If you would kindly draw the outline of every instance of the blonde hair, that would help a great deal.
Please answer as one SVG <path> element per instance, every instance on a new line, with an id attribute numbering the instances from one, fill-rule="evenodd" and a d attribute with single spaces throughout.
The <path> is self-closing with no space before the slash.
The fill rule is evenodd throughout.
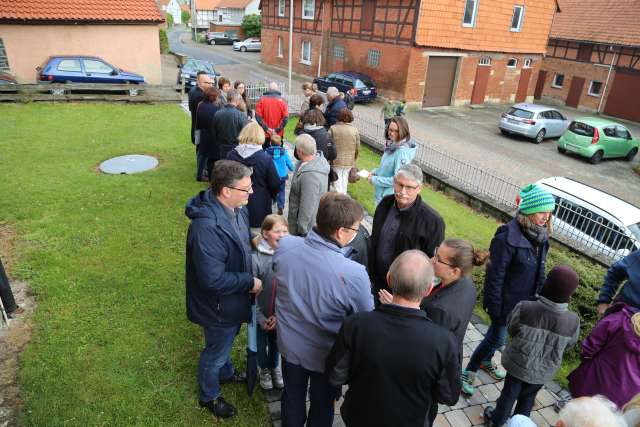
<path id="1" fill-rule="evenodd" d="M 262 145 L 265 140 L 265 135 L 263 129 L 255 122 L 251 121 L 244 126 L 240 133 L 238 137 L 239 144 L 245 144 Z"/>
<path id="2" fill-rule="evenodd" d="M 533 222 L 532 217 L 536 214 L 526 215 L 519 212 L 516 215 L 517 222 L 524 228 L 528 229 L 532 229 L 535 227 L 535 223 Z M 552 224 L 553 214 L 550 214 L 547 222 L 545 226 L 549 237 L 552 235 L 553 229 Z"/>

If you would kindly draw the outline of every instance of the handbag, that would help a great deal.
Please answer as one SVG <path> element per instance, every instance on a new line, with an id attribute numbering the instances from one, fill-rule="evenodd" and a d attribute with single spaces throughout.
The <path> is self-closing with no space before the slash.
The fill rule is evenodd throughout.
<path id="1" fill-rule="evenodd" d="M 337 181 L 339 177 L 338 176 L 337 172 L 332 168 L 330 168 L 329 175 L 329 181 L 332 183 Z"/>
<path id="2" fill-rule="evenodd" d="M 360 178 L 360 176 L 358 174 L 358 168 L 354 166 L 349 171 L 348 178 L 348 182 L 351 183 L 356 183 Z"/>
<path id="3" fill-rule="evenodd" d="M 196 128 L 198 125 L 197 120 L 197 116 L 199 108 L 202 102 L 199 102 L 197 106 L 196 111 L 196 115 L 195 125 L 196 129 L 194 131 L 194 143 L 197 147 L 200 144 L 201 140 L 201 130 Z"/>

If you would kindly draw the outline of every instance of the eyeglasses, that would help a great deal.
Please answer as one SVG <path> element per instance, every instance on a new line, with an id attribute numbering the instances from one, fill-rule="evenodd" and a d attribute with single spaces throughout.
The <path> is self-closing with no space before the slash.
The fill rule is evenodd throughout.
<path id="1" fill-rule="evenodd" d="M 344 228 L 348 229 L 357 233 L 357 232 L 360 230 L 349 227 L 341 227 Z"/>
<path id="2" fill-rule="evenodd" d="M 253 193 L 253 190 L 251 185 L 248 189 L 245 189 L 234 187 L 229 186 L 228 188 L 243 192 L 249 194 Z"/>
<path id="3" fill-rule="evenodd" d="M 436 262 L 446 265 L 452 268 L 457 268 L 457 267 L 449 263 L 442 261 L 438 254 L 438 248 L 437 246 L 434 252 L 434 258 Z"/>
<path id="4" fill-rule="evenodd" d="M 201 83 L 204 83 L 202 84 L 209 85 L 213 85 L 213 82 L 209 81 L 205 81 Z"/>
<path id="5" fill-rule="evenodd" d="M 404 189 L 414 191 L 418 189 L 419 187 L 419 185 L 414 186 L 406 185 L 401 184 L 395 181 L 394 182 L 394 186 L 396 186 L 399 190 L 403 190 Z"/>

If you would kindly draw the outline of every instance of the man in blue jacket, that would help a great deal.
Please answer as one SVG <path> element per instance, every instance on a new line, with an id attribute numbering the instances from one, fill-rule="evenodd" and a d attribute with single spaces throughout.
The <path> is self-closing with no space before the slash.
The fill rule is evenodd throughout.
<path id="1" fill-rule="evenodd" d="M 597 310 L 600 315 L 603 315 L 613 301 L 622 301 L 631 306 L 640 308 L 640 250 L 636 250 L 628 255 L 623 259 L 612 264 L 607 273 L 604 279 L 604 284 L 600 291 L 597 301 L 598 305 Z M 616 294 L 621 283 L 626 280 L 626 282 L 616 297 Z"/>
<path id="2" fill-rule="evenodd" d="M 347 105 L 340 95 L 340 94 L 337 88 L 332 86 L 327 89 L 327 98 L 329 102 L 324 113 L 326 121 L 324 125 L 327 130 L 333 125 L 337 123 L 338 113 L 343 109 L 348 108 Z"/>
<path id="3" fill-rule="evenodd" d="M 305 237 L 286 236 L 281 239 L 274 256 L 274 270 L 278 285 L 276 297 L 276 310 L 278 345 L 282 358 L 283 373 L 285 386 L 281 402 L 282 426 L 288 427 L 311 426 L 331 426 L 334 414 L 334 403 L 341 389 L 331 385 L 325 372 L 325 361 L 345 317 L 354 313 L 373 310 L 373 302 L 368 275 L 363 266 L 347 258 L 351 249 L 347 247 L 357 234 L 359 224 L 363 216 L 363 208 L 347 195 L 328 193 L 321 198 L 317 212 L 316 225 Z M 306 400 L 308 384 L 310 384 L 310 404 L 308 421 L 306 411 Z"/>
<path id="4" fill-rule="evenodd" d="M 200 406 L 207 407 L 215 416 L 226 418 L 236 415 L 236 409 L 221 396 L 220 383 L 246 381 L 245 373 L 235 372 L 230 357 L 234 339 L 240 329 L 241 323 L 249 321 L 250 315 L 250 294 L 257 294 L 262 288 L 261 280 L 253 277 L 251 271 L 251 251 L 248 212 L 245 206 L 252 191 L 250 169 L 239 162 L 221 159 L 216 164 L 211 177 L 211 188 L 201 192 L 187 203 L 185 213 L 191 221 L 188 232 L 186 250 L 186 302 L 188 319 L 204 328 L 205 347 L 201 354 L 198 368 L 199 400 Z"/>

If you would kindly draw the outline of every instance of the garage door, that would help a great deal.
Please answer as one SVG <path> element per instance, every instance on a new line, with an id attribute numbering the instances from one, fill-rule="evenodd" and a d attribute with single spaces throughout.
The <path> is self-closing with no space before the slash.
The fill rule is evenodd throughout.
<path id="1" fill-rule="evenodd" d="M 640 98 L 640 73 L 629 72 L 617 70 L 607 100 L 604 110 L 605 114 L 633 121 L 640 121 L 640 107 L 638 101 Z"/>
<path id="2" fill-rule="evenodd" d="M 446 106 L 451 104 L 452 95 L 456 72 L 458 57 L 429 57 L 425 88 L 425 92 L 423 100 L 423 107 Z"/>

